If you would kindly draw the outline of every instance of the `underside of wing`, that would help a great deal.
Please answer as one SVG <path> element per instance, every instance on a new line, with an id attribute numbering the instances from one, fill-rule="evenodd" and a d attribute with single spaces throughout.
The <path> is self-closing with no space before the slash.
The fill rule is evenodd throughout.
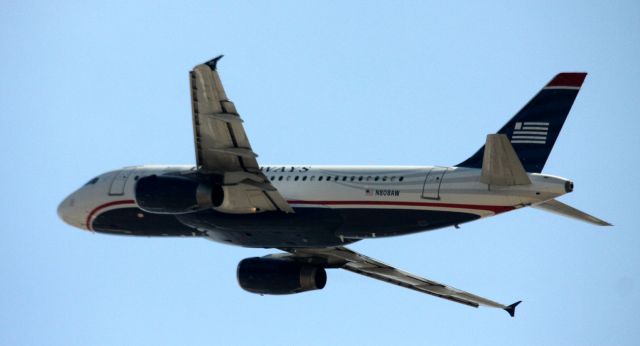
<path id="1" fill-rule="evenodd" d="M 221 176 L 225 185 L 226 192 L 232 194 L 234 198 L 229 200 L 228 211 L 233 212 L 262 211 L 277 210 L 287 212 L 294 212 L 291 207 L 264 175 L 260 170 L 257 160 L 257 155 L 252 149 L 243 126 L 243 122 L 234 105 L 227 97 L 216 69 L 217 63 L 222 55 L 196 67 L 190 73 L 191 98 L 197 169 L 200 174 Z"/>
<path id="2" fill-rule="evenodd" d="M 221 173 L 235 171 L 259 172 L 259 167 L 256 159 L 257 155 L 253 152 L 243 127 L 241 119 L 234 105 L 227 97 L 215 66 L 221 56 L 206 63 L 196 66 L 190 73 L 191 95 L 193 120 L 197 165 L 202 172 Z"/>
<path id="3" fill-rule="evenodd" d="M 312 249 L 283 249 L 291 254 L 298 260 L 305 262 L 340 268 L 376 279 L 452 301 L 474 307 L 485 306 L 503 309 L 513 317 L 515 313 L 515 308 L 520 302 L 515 303 L 508 306 L 446 285 L 395 268 L 372 258 L 360 254 L 345 247 L 334 247 L 336 248 Z"/>

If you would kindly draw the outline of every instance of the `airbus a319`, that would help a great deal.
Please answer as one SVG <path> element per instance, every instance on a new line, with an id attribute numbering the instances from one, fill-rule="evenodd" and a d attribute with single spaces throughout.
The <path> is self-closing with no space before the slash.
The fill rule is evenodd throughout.
<path id="1" fill-rule="evenodd" d="M 495 134 L 487 135 L 485 144 L 474 155 L 454 166 L 358 166 L 260 165 L 245 132 L 242 120 L 235 106 L 226 95 L 216 67 L 221 56 L 195 67 L 189 72 L 196 165 L 136 166 L 106 172 L 94 178 L 66 198 L 58 207 L 58 214 L 67 223 L 78 228 L 100 233 L 135 236 L 184 237 L 200 237 L 226 244 L 258 248 L 274 248 L 282 251 L 271 255 L 244 259 L 237 266 L 237 279 L 242 289 L 259 294 L 289 294 L 324 288 L 327 280 L 326 269 L 339 268 L 397 285 L 473 307 L 484 306 L 504 309 L 513 317 L 518 303 L 505 305 L 393 267 L 349 249 L 345 246 L 360 240 L 402 235 L 454 226 L 529 206 L 600 225 L 610 224 L 560 202 L 556 198 L 572 191 L 574 186 L 570 180 L 541 172 L 585 78 L 587 73 L 559 73 Z"/>

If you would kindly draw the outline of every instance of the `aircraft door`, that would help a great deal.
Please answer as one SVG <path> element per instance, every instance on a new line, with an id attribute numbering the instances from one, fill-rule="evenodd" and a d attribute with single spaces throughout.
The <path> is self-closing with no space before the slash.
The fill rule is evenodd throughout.
<path id="1" fill-rule="evenodd" d="M 129 177 L 134 170 L 135 169 L 122 169 L 115 175 L 110 187 L 109 194 L 113 196 L 123 195 L 125 190 L 126 183 Z"/>
<path id="2" fill-rule="evenodd" d="M 427 174 L 423 187 L 422 198 L 427 199 L 433 199 L 437 200 L 440 199 L 440 195 L 439 195 L 441 183 L 442 183 L 443 177 L 447 170 L 447 168 L 441 167 L 433 167 Z"/>

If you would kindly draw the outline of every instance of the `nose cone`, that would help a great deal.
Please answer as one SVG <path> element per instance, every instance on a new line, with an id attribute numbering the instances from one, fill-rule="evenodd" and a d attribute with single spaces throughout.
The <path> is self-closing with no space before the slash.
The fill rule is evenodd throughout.
<path id="1" fill-rule="evenodd" d="M 64 222 L 64 205 L 66 201 L 66 199 L 65 199 L 58 205 L 57 209 L 57 213 L 61 220 L 62 219 Z"/>
<path id="2" fill-rule="evenodd" d="M 74 227 L 84 229 L 82 217 L 83 216 L 75 205 L 75 200 L 74 193 L 66 198 L 58 205 L 57 210 L 58 216 L 66 223 Z"/>
<path id="3" fill-rule="evenodd" d="M 73 204 L 73 200 L 70 196 L 66 198 L 58 205 L 57 209 L 57 213 L 60 218 L 66 223 L 72 225 L 70 221 L 69 220 L 69 210 L 72 204 Z"/>

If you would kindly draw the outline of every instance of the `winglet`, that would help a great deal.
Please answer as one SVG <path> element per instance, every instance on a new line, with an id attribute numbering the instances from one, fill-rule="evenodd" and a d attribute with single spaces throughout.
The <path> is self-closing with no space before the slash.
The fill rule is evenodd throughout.
<path id="1" fill-rule="evenodd" d="M 515 315 L 515 308 L 523 301 L 518 301 L 504 308 L 504 310 L 508 312 L 511 317 L 514 317 Z"/>
<path id="2" fill-rule="evenodd" d="M 217 62 L 225 55 L 220 55 L 206 62 L 205 64 L 210 67 L 213 71 L 216 71 Z"/>

